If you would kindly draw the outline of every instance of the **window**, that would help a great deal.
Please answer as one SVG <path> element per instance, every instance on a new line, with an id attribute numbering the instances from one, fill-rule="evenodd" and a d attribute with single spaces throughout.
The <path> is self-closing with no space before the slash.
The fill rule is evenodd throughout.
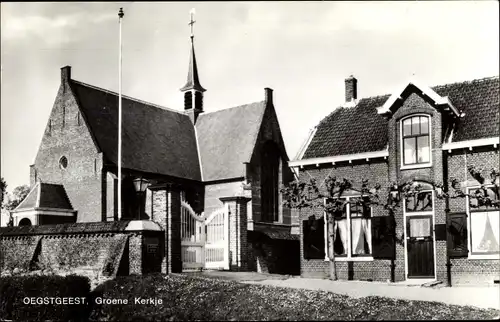
<path id="1" fill-rule="evenodd" d="M 496 255 L 500 254 L 499 239 L 499 209 L 487 202 L 485 198 L 468 197 L 468 207 L 470 215 L 469 218 L 471 255 Z M 469 194 L 473 196 L 488 196 L 490 200 L 498 200 L 499 198 L 497 188 L 492 186 L 493 187 L 479 188 L 473 188 L 469 189 Z"/>
<path id="2" fill-rule="evenodd" d="M 410 165 L 423 164 L 430 163 L 430 131 L 429 122 L 430 118 L 427 116 L 414 116 L 402 120 L 402 139 L 403 161 L 403 166 Z"/>
<path id="3" fill-rule="evenodd" d="M 364 206 L 359 197 L 347 197 L 338 199 L 345 202 L 344 206 L 340 213 L 336 216 L 336 233 L 333 247 L 334 247 L 335 256 L 341 258 L 341 257 L 348 258 L 367 257 L 371 258 L 372 253 L 371 214 L 371 207 Z M 328 237 L 326 243 L 328 246 Z M 332 200 L 326 202 L 332 202 Z"/>
<path id="4" fill-rule="evenodd" d="M 420 191 L 414 195 L 406 197 L 405 204 L 405 208 L 406 212 L 432 212 L 433 208 L 432 191 Z"/>
<path id="5" fill-rule="evenodd" d="M 325 246 L 324 235 L 324 222 L 323 218 L 319 219 L 315 219 L 312 217 L 307 220 L 303 220 L 303 253 L 304 259 L 324 259 L 325 257 L 324 244 Z"/>
<path id="6" fill-rule="evenodd" d="M 279 184 L 279 150 L 276 144 L 271 141 L 267 141 L 264 145 L 262 150 L 261 165 L 261 201 L 262 207 L 261 216 L 261 220 L 265 222 L 279 222 L 279 211 L 278 206 L 279 190 L 278 192 Z"/>

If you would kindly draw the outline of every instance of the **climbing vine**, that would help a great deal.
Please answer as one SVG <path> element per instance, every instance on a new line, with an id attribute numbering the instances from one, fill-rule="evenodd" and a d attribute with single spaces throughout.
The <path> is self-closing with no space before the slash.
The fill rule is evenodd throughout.
<path id="1" fill-rule="evenodd" d="M 422 191 L 429 189 L 415 180 L 400 182 L 394 182 L 384 190 L 378 182 L 372 185 L 365 178 L 357 188 L 356 183 L 346 178 L 339 179 L 332 176 L 327 176 L 319 187 L 314 177 L 307 181 L 294 181 L 280 190 L 282 194 L 284 207 L 301 210 L 305 208 L 321 208 L 328 217 L 328 244 L 332 246 L 336 236 L 336 219 L 342 217 L 344 208 L 347 202 L 343 197 L 344 192 L 351 189 L 361 192 L 359 197 L 350 198 L 349 202 L 354 202 L 365 209 L 374 206 L 380 206 L 388 211 L 388 215 L 394 217 L 395 212 L 401 205 L 401 201 L 411 197 L 416 197 L 415 207 L 423 203 L 432 201 L 426 198 Z M 471 166 L 467 168 L 471 176 L 481 185 L 472 193 L 468 193 L 466 184 L 460 183 L 458 179 L 451 177 L 451 192 L 442 183 L 429 183 L 434 191 L 437 198 L 442 199 L 449 199 L 469 197 L 475 199 L 477 203 L 471 203 L 471 207 L 491 206 L 500 208 L 499 183 L 500 172 L 494 168 L 490 170 L 487 180 L 482 169 Z M 330 279 L 337 279 L 336 273 L 333 247 L 328 247 L 330 262 Z M 400 236 L 395 235 L 395 242 L 404 245 L 404 233 Z M 324 186 L 324 190 L 319 188 Z"/>

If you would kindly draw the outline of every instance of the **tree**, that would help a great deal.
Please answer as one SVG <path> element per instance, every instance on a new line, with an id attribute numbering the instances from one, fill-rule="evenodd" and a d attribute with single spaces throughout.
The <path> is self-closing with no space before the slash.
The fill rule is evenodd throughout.
<path id="1" fill-rule="evenodd" d="M 377 183 L 370 189 L 368 180 L 362 180 L 360 188 L 353 188 L 354 182 L 345 178 L 339 180 L 335 177 L 328 176 L 319 187 L 312 177 L 309 182 L 294 181 L 280 190 L 283 195 L 283 206 L 300 210 L 304 208 L 322 208 L 328 219 L 327 235 L 328 239 L 328 256 L 330 260 L 330 279 L 337 280 L 335 261 L 334 243 L 336 238 L 337 220 L 341 216 L 347 202 L 342 197 L 344 192 L 351 188 L 361 192 L 360 197 L 350 199 L 364 207 L 381 206 L 388 211 L 388 215 L 394 218 L 395 210 L 401 206 L 401 201 L 412 196 L 421 196 L 422 185 L 412 180 L 399 183 L 394 182 L 387 189 L 387 198 L 382 199 L 380 194 L 381 190 L 381 185 Z M 499 180 L 500 173 L 495 169 L 491 169 L 489 176 L 490 182 L 486 184 L 486 180 L 483 174 L 483 170 L 470 166 L 467 170 L 482 186 L 472 194 L 462 191 L 463 187 L 457 179 L 451 178 L 452 191 L 448 193 L 442 184 L 431 183 L 438 198 L 461 198 L 468 197 L 477 199 L 477 206 L 488 205 L 500 207 Z M 495 198 L 488 194 L 486 185 L 494 185 L 490 188 L 495 194 Z M 395 242 L 403 243 L 403 237 L 395 237 Z M 426 202 L 422 198 L 417 198 L 417 202 Z M 319 189 L 324 185 L 326 194 Z"/>
<path id="2" fill-rule="evenodd" d="M 2 176 L 0 179 L 0 209 L 4 209 L 4 205 L 3 204 L 4 198 L 6 194 L 7 184 L 4 178 Z M 1 214 L 0 216 L 0 227 L 1 225 Z"/>
<path id="3" fill-rule="evenodd" d="M 8 210 L 12 210 L 16 208 L 26 197 L 30 191 L 30 187 L 26 185 L 22 185 L 15 188 L 12 193 L 12 196 L 10 196 L 9 200 L 4 207 Z"/>
<path id="4" fill-rule="evenodd" d="M 9 211 L 9 217 L 10 217 L 9 221 L 8 226 L 13 226 L 13 222 L 12 211 L 13 210 L 24 200 L 30 191 L 30 187 L 26 185 L 22 185 L 15 188 L 12 193 L 9 197 L 8 200 L 5 205 L 4 208 Z"/>
<path id="5" fill-rule="evenodd" d="M 6 192 L 7 186 L 7 184 L 4 178 L 2 176 L 0 179 L 0 208 L 3 208 L 3 203 Z"/>

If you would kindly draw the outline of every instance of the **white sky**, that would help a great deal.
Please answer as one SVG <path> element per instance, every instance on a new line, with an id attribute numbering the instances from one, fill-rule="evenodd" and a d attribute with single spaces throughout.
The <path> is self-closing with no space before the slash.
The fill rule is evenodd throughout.
<path id="1" fill-rule="evenodd" d="M 344 101 L 344 79 L 352 73 L 358 80 L 358 98 L 390 93 L 414 73 L 428 86 L 499 75 L 499 10 L 497 1 L 453 1 L 388 2 L 249 2 L 83 3 L 1 3 L 1 175 L 6 179 L 10 192 L 16 186 L 29 183 L 29 165 L 33 163 L 60 83 L 60 67 L 71 65 L 74 79 L 112 90 L 118 91 L 118 9 L 123 6 L 125 14 L 123 28 L 123 94 L 181 111 L 183 100 L 179 88 L 185 84 L 189 57 L 189 10 L 196 7 L 195 45 L 201 84 L 206 88 L 204 105 L 207 112 L 263 100 L 265 87 L 273 87 L 275 105 L 289 156 L 293 158 L 312 127 Z"/>

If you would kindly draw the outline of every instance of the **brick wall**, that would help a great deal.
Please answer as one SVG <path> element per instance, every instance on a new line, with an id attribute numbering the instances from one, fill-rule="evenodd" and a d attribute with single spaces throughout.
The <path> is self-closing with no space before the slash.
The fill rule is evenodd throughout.
<path id="1" fill-rule="evenodd" d="M 410 180 L 420 180 L 435 183 L 442 183 L 446 181 L 443 175 L 443 168 L 445 165 L 443 161 L 442 142 L 443 138 L 443 115 L 431 105 L 430 101 L 415 93 L 411 93 L 394 114 L 389 121 L 389 159 L 389 176 L 391 181 L 402 182 Z M 416 169 L 402 169 L 401 138 L 401 120 L 415 114 L 421 114 L 430 116 L 431 154 L 432 167 Z M 446 281 L 446 241 L 434 241 L 435 247 L 436 278 L 442 281 Z M 434 224 L 443 224 L 446 222 L 445 201 L 434 197 Z M 397 236 L 406 236 L 404 229 L 404 216 L 402 206 L 395 213 L 397 225 L 400 229 L 397 228 Z M 399 245 L 397 249 L 398 254 L 396 262 L 396 266 L 405 265 L 405 249 Z M 396 274 L 396 280 L 404 280 L 405 278 L 403 269 L 403 276 Z"/>
<path id="2" fill-rule="evenodd" d="M 250 164 L 248 165 L 247 172 L 248 179 L 251 184 L 252 196 L 252 213 L 253 219 L 256 223 L 261 220 L 261 151 L 264 144 L 268 141 L 273 141 L 277 146 L 280 152 L 279 176 L 278 189 L 281 189 L 283 184 L 293 180 L 293 174 L 288 166 L 288 158 L 283 139 L 281 134 L 278 119 L 274 107 L 271 102 L 266 108 L 262 121 L 261 128 L 258 135 L 257 140 Z M 283 209 L 280 194 L 278 205 L 278 210 L 282 223 L 290 224 L 291 216 L 289 209 Z"/>
<path id="3" fill-rule="evenodd" d="M 362 162 L 354 162 L 351 164 L 346 163 L 335 166 L 306 167 L 300 170 L 299 177 L 300 181 L 309 181 L 311 177 L 315 179 L 325 193 L 322 183 L 327 176 L 333 176 L 340 179 L 345 178 L 350 178 L 354 183 L 360 187 L 362 179 L 368 179 L 372 185 L 379 183 L 383 187 L 388 187 L 388 163 L 382 160 L 378 160 L 370 163 Z M 336 266 L 339 279 L 369 279 L 383 281 L 390 279 L 390 260 L 375 260 L 368 262 L 352 262 L 349 264 L 346 262 L 336 262 Z M 304 251 L 303 240 L 301 237 L 300 242 L 300 273 L 302 277 L 328 278 L 329 274 L 329 262 L 322 259 L 304 259 Z M 396 250 L 396 280 L 402 280 L 404 277 L 404 249 L 399 246 Z M 302 235 L 303 227 L 303 220 L 307 220 L 309 216 L 314 215 L 318 218 L 324 215 L 320 209 L 302 209 L 298 214 L 300 232 Z M 388 212 L 381 207 L 374 207 L 372 211 L 372 216 L 386 216 Z M 352 269 L 355 275 L 351 276 L 348 273 L 349 265 L 352 265 Z M 402 229 L 402 218 L 399 222 L 395 223 L 397 228 Z"/>
<path id="4" fill-rule="evenodd" d="M 71 233 L 64 229 L 43 228 L 47 231 L 33 231 L 26 235 L 26 230 L 22 231 L 21 227 L 9 228 L 0 230 L 0 272 L 7 274 L 17 268 L 22 272 L 38 270 L 56 273 L 76 273 L 85 275 L 92 279 L 99 279 L 103 277 L 113 277 L 119 274 L 140 274 L 160 271 L 159 255 L 159 248 L 153 249 L 157 252 L 147 251 L 145 240 L 146 238 L 149 244 L 154 243 L 158 244 L 160 231 L 149 231 L 145 230 L 129 231 L 122 229 L 128 225 L 122 225 L 121 229 L 104 230 L 99 226 L 82 228 L 76 224 L 51 227 L 69 227 Z"/>
<path id="5" fill-rule="evenodd" d="M 98 150 L 78 107 L 74 96 L 69 87 L 67 80 L 63 79 L 55 100 L 34 164 L 31 168 L 30 183 L 33 187 L 35 177 L 43 182 L 63 184 L 74 209 L 78 210 L 77 221 L 84 222 L 101 221 L 101 202 L 102 178 L 101 171 L 103 163 L 103 156 Z M 66 169 L 60 169 L 59 160 L 63 155 L 68 159 L 68 165 Z"/>
<path id="6" fill-rule="evenodd" d="M 454 177 L 461 182 L 467 182 L 468 187 L 478 185 L 477 181 L 471 176 L 467 169 L 470 165 L 487 170 L 494 168 L 500 168 L 498 151 L 489 146 L 485 148 L 475 148 L 471 151 L 466 149 L 462 150 L 452 150 L 447 159 L 449 167 L 449 175 L 450 179 Z M 480 284 L 491 283 L 495 280 L 500 280 L 500 260 L 496 259 L 479 259 L 457 258 L 451 260 L 451 279 L 452 285 L 461 284 Z M 466 212 L 466 207 L 467 199 L 463 198 L 458 198 L 454 199 L 450 199 L 449 207 L 451 212 Z M 468 238 L 470 243 L 470 223 L 468 223 Z"/>

